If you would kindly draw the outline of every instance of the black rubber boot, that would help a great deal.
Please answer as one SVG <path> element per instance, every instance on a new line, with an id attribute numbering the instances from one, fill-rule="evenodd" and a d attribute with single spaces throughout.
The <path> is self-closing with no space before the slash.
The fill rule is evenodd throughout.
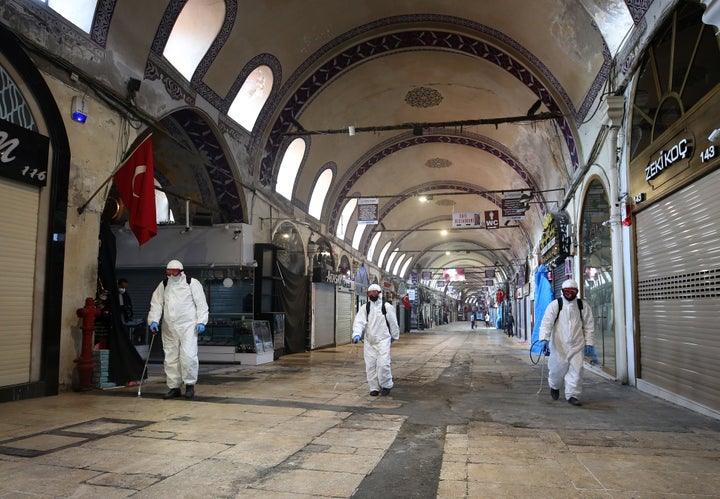
<path id="1" fill-rule="evenodd" d="M 194 397 L 195 393 L 194 389 L 194 385 L 186 385 L 185 398 L 187 399 L 191 399 Z"/>
<path id="2" fill-rule="evenodd" d="M 180 397 L 182 396 L 180 388 L 173 388 L 172 390 L 171 388 L 163 398 L 167 400 L 167 399 L 171 399 Z"/>

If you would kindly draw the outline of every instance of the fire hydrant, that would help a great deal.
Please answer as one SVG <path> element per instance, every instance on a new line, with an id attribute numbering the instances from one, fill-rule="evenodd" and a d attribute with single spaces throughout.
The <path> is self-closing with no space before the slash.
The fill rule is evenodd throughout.
<path id="1" fill-rule="evenodd" d="M 77 310 L 77 315 L 83 319 L 82 328 L 82 343 L 80 357 L 74 360 L 77 365 L 77 369 L 79 377 L 79 390 L 84 391 L 92 389 L 91 381 L 94 364 L 92 352 L 93 340 L 95 326 L 94 321 L 100 314 L 100 310 L 95 306 L 93 298 L 87 297 L 83 308 Z"/>

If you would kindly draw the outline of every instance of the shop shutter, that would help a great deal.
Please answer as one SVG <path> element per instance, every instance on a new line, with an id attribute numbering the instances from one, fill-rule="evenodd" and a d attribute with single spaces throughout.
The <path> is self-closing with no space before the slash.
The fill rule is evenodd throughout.
<path id="1" fill-rule="evenodd" d="M 335 344 L 340 345 L 350 343 L 353 320 L 352 314 L 354 297 L 354 293 L 350 290 L 339 288 L 337 293 L 336 314 L 336 325 L 335 329 L 336 333 Z"/>
<path id="2" fill-rule="evenodd" d="M 639 378 L 658 387 L 715 410 L 720 410 L 720 365 L 717 361 L 720 356 L 720 340 L 717 323 L 720 306 L 720 198 L 720 169 L 712 173 L 641 212 L 636 217 L 637 232 L 638 288 L 640 365 Z"/>
<path id="3" fill-rule="evenodd" d="M 0 289 L 0 315 L 2 322 L 0 333 L 0 387 L 30 382 L 30 369 L 34 288 L 36 253 L 39 192 L 36 187 L 17 183 L 0 178 L 0 239 L 0 269 L 3 269 L 3 285 Z"/>
<path id="4" fill-rule="evenodd" d="M 335 334 L 334 328 L 335 324 L 335 284 L 318 282 L 312 284 L 311 302 L 312 312 L 312 321 L 311 328 L 310 349 L 316 349 L 333 345 Z"/>

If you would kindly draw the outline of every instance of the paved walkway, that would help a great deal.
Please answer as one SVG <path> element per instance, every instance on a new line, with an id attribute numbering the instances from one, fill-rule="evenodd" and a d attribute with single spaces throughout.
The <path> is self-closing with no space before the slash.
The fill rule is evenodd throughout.
<path id="1" fill-rule="evenodd" d="M 541 366 L 530 365 L 526 346 L 496 330 L 481 328 L 471 331 L 468 323 L 457 323 L 406 335 L 393 345 L 393 368 L 396 386 L 388 397 L 369 397 L 360 347 L 345 346 L 286 356 L 270 364 L 258 366 L 203 365 L 195 400 L 161 400 L 166 388 L 160 365 L 151 365 L 151 376 L 138 398 L 136 387 L 89 392 L 0 404 L 0 497 L 94 497 L 209 498 L 220 497 L 281 498 L 332 497 L 503 498 L 507 497 L 602 498 L 720 497 L 720 422 L 654 398 L 586 371 L 582 408 L 550 399 L 546 385 L 540 386 Z"/>

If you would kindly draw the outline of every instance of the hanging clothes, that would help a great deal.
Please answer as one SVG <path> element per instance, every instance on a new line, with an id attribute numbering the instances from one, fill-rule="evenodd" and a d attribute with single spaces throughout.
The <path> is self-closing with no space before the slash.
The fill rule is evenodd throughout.
<path id="1" fill-rule="evenodd" d="M 547 268 L 544 264 L 540 264 L 535 273 L 535 290 L 534 313 L 535 322 L 531 336 L 531 349 L 532 353 L 539 354 L 542 348 L 534 343 L 538 340 L 541 322 L 547 307 L 554 299 L 554 295 Z"/>

